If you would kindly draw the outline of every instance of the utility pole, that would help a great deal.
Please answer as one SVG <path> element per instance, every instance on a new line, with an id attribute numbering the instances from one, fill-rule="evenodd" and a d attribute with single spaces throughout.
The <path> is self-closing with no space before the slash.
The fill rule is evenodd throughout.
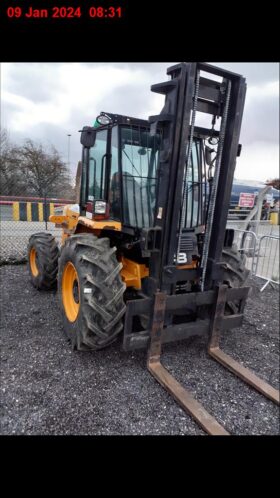
<path id="1" fill-rule="evenodd" d="M 70 172 L 70 140 L 71 134 L 67 134 L 68 138 L 68 168 Z"/>

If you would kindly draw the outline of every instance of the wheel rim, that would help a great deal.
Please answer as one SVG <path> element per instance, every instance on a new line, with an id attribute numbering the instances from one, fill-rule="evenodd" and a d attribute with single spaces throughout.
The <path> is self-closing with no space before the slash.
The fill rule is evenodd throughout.
<path id="1" fill-rule="evenodd" d="M 38 276 L 39 272 L 36 261 L 37 257 L 37 253 L 35 249 L 36 248 L 32 248 L 30 252 L 29 259 L 31 272 L 34 277 Z"/>
<path id="2" fill-rule="evenodd" d="M 77 272 L 74 266 L 71 262 L 67 262 L 64 268 L 62 278 L 62 297 L 64 309 L 67 317 L 70 322 L 74 322 L 77 318 L 79 311 L 80 306 L 79 289 L 79 281 Z"/>

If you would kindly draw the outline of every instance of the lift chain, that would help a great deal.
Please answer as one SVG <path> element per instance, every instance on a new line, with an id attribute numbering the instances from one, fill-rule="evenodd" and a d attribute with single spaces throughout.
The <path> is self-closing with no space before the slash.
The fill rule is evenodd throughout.
<path id="1" fill-rule="evenodd" d="M 229 79 L 228 81 L 226 98 L 224 110 L 222 117 L 221 128 L 220 130 L 218 147 L 216 159 L 214 179 L 213 180 L 210 197 L 208 214 L 206 222 L 206 228 L 201 265 L 202 271 L 201 290 L 204 291 L 205 280 L 209 248 L 210 241 L 211 237 L 214 213 L 215 206 L 217 193 L 217 188 L 219 179 L 220 171 L 221 161 L 223 150 L 227 118 L 230 99 L 231 89 L 231 82 Z"/>
<path id="2" fill-rule="evenodd" d="M 199 89 L 200 71 L 198 69 L 196 76 L 195 90 L 194 93 L 192 114 L 190 130 L 189 139 L 188 151 L 186 161 L 184 176 L 182 195 L 182 199 L 181 212 L 179 234 L 178 238 L 177 257 L 177 261 L 179 258 L 180 249 L 181 243 L 182 233 L 186 212 L 186 202 L 187 188 L 189 169 L 191 158 L 193 139 L 195 122 L 197 106 L 198 95 Z"/>

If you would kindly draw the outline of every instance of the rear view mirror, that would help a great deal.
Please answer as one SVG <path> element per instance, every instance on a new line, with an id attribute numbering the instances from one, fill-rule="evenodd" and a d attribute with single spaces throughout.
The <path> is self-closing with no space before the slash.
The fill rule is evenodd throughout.
<path id="1" fill-rule="evenodd" d="M 81 133 L 80 141 L 83 146 L 87 148 L 93 147 L 95 143 L 96 137 L 96 129 L 95 129 L 92 127 L 88 126 L 84 126 Z"/>
<path id="2" fill-rule="evenodd" d="M 210 148 L 211 147 L 205 146 L 205 160 L 207 165 L 210 166 L 212 162 L 212 153 L 216 151 L 215 150 Z"/>

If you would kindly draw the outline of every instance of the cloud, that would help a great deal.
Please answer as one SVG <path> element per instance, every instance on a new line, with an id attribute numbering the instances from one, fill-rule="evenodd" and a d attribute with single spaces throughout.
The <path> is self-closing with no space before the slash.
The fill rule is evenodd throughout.
<path id="1" fill-rule="evenodd" d="M 3 103 L 13 104 L 17 106 L 17 111 L 14 112 L 10 119 L 10 127 L 17 131 L 27 130 L 32 124 L 37 125 L 44 122 L 64 125 L 69 123 L 71 114 L 76 113 L 76 115 L 84 111 L 86 115 L 92 113 L 92 120 L 99 101 L 104 100 L 106 95 L 124 85 L 133 85 L 140 81 L 145 85 L 146 81 L 146 74 L 142 69 L 131 70 L 127 69 L 123 70 L 109 65 L 95 66 L 94 64 L 89 68 L 77 63 L 78 64 L 50 65 L 50 70 L 53 74 L 53 78 L 57 80 L 57 90 L 54 95 L 51 91 L 48 100 L 45 93 L 41 100 L 37 97 L 35 101 L 30 91 L 26 92 L 26 75 L 23 70 L 22 92 L 15 94 L 15 89 L 13 84 L 10 85 L 11 91 L 5 90 L 5 79 L 2 91 L 2 99 Z M 37 71 L 38 67 L 34 65 L 35 75 L 35 88 L 39 83 L 43 86 L 49 84 L 45 80 L 45 64 L 41 76 L 41 81 L 38 80 L 39 76 Z M 30 65 L 27 66 L 27 83 L 30 79 Z M 11 71 L 8 78 L 11 80 Z"/>
<path id="2" fill-rule="evenodd" d="M 213 63 L 213 64 L 230 71 L 243 75 L 246 79 L 248 86 L 261 85 L 266 82 L 275 81 L 279 81 L 279 63 L 260 63 L 262 62 L 254 63 L 244 63 L 246 62 L 238 63 L 220 63 Z"/>
<path id="3" fill-rule="evenodd" d="M 241 179 L 265 181 L 268 179 L 279 177 L 279 146 L 276 144 L 264 142 L 259 142 L 251 143 L 245 147 L 243 147 L 241 155 L 237 160 L 235 175 L 236 178 Z"/>
<path id="4" fill-rule="evenodd" d="M 2 65 L 1 86 L 1 114 L 2 126 L 8 128 L 12 140 L 20 141 L 28 137 L 44 143 L 53 143 L 66 160 L 68 141 L 67 134 L 71 133 L 71 166 L 74 171 L 81 154 L 80 137 L 78 131 L 84 125 L 93 123 L 99 111 L 104 111 L 145 118 L 160 111 L 163 105 L 164 97 L 150 92 L 150 85 L 167 80 L 166 69 L 174 63 L 11 63 Z M 247 78 L 248 88 L 241 135 L 243 146 L 242 156 L 238 161 L 236 172 L 237 178 L 247 178 L 254 173 L 256 179 L 265 180 L 271 169 L 271 176 L 278 176 L 279 110 L 279 64 L 263 63 L 217 63 L 221 67 L 242 74 Z"/>
<path id="5" fill-rule="evenodd" d="M 267 142 L 277 144 L 279 141 L 279 82 L 274 82 L 274 81 L 256 86 L 248 87 L 244 112 L 243 119 L 241 138 L 244 144 L 252 144 L 258 141 L 263 143 L 263 145 Z"/>

